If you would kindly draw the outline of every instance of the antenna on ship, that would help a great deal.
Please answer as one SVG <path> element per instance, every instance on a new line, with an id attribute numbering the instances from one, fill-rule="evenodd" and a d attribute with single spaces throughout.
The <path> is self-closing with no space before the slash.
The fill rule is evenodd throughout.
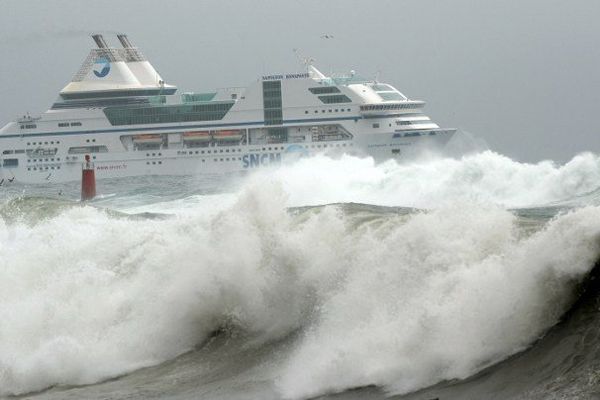
<path id="1" fill-rule="evenodd" d="M 295 48 L 292 50 L 302 65 L 306 67 L 311 77 L 321 79 L 326 79 L 327 77 L 322 73 L 313 65 L 316 60 L 313 58 L 308 56 L 304 57 L 300 54 L 299 49 Z"/>
<path id="2" fill-rule="evenodd" d="M 313 64 L 316 60 L 314 58 L 310 57 L 305 57 L 300 54 L 300 50 L 296 48 L 294 48 L 293 51 L 296 56 L 302 65 L 307 66 L 307 67 L 313 65 Z"/>

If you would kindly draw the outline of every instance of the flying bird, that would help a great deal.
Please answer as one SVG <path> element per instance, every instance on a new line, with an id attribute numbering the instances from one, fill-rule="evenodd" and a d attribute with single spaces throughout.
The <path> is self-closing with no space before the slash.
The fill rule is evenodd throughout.
<path id="1" fill-rule="evenodd" d="M 321 38 L 326 39 L 333 39 L 334 37 L 333 35 L 329 34 L 324 34 L 320 36 Z"/>

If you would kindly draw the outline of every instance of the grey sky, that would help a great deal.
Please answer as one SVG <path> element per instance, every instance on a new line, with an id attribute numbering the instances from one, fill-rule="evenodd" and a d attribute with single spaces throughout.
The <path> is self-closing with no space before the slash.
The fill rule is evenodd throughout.
<path id="1" fill-rule="evenodd" d="M 360 75 L 379 78 L 394 85 L 411 98 L 428 101 L 427 113 L 440 125 L 460 128 L 486 141 L 492 149 L 522 161 L 533 161 L 548 158 L 563 162 L 579 152 L 588 150 L 600 153 L 600 30 L 600 2 L 593 0 L 485 0 L 287 1 L 277 0 L 229 1 L 152 1 L 148 0 L 46 1 L 0 0 L 0 89 L 0 125 L 27 111 L 37 114 L 47 109 L 78 68 L 93 44 L 87 34 L 95 31 L 128 33 L 131 39 L 151 61 L 166 81 L 186 90 L 199 90 L 225 86 L 243 86 L 264 73 L 295 71 L 301 69 L 291 49 L 297 48 L 316 59 L 318 67 L 326 72 L 356 70 Z M 334 39 L 321 39 L 322 34 L 332 34 Z"/>

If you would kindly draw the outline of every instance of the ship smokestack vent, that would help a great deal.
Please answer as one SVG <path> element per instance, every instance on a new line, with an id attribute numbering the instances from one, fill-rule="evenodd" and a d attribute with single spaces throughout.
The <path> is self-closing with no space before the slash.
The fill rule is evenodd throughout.
<path id="1" fill-rule="evenodd" d="M 128 62 L 141 62 L 146 60 L 142 53 L 135 47 L 132 44 L 128 38 L 126 34 L 117 34 L 117 37 L 123 48 L 124 49 L 120 51 L 124 59 Z"/>
<path id="2" fill-rule="evenodd" d="M 120 42 L 124 48 L 128 49 L 129 48 L 133 48 L 133 46 L 129 40 L 126 34 L 118 34 L 117 37 Z"/>
<path id="3" fill-rule="evenodd" d="M 94 34 L 96 35 L 92 35 L 92 37 L 95 42 L 100 49 L 107 49 L 108 47 L 107 43 L 106 42 L 101 34 Z"/>

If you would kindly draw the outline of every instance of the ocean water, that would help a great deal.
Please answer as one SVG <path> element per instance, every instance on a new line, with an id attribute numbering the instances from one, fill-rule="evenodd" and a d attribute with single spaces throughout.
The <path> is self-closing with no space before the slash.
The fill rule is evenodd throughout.
<path id="1" fill-rule="evenodd" d="M 600 397 L 600 320 L 598 282 L 600 250 L 600 155 L 583 153 L 562 166 L 548 161 L 527 165 L 488 150 L 456 158 L 431 155 L 412 162 L 375 164 L 371 159 L 311 157 L 289 166 L 236 177 L 144 177 L 98 182 L 99 198 L 84 204 L 78 201 L 79 184 L 26 187 L 15 184 L 0 186 L 0 397 L 42 399 L 303 399 L 310 398 L 363 399 L 591 399 Z"/>

